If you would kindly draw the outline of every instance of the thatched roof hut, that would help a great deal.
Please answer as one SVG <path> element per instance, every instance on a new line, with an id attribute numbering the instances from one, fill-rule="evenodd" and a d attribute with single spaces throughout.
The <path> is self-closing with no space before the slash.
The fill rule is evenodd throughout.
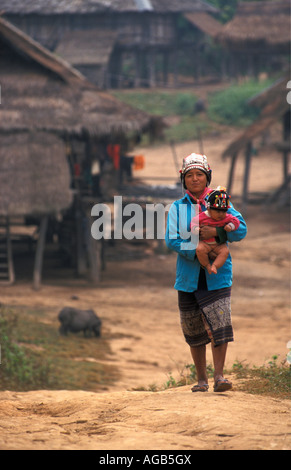
<path id="1" fill-rule="evenodd" d="M 274 84 L 263 91 L 249 101 L 250 106 L 255 106 L 260 108 L 260 114 L 258 118 L 240 134 L 237 138 L 232 141 L 224 151 L 222 155 L 223 158 L 231 158 L 231 164 L 228 182 L 228 189 L 231 193 L 231 187 L 235 168 L 235 164 L 239 156 L 244 155 L 245 159 L 245 167 L 244 182 L 242 194 L 242 200 L 246 206 L 248 199 L 248 184 L 251 162 L 253 145 L 252 143 L 255 138 L 261 135 L 277 122 L 282 122 L 282 136 L 279 142 L 274 143 L 275 148 L 282 154 L 282 185 L 277 191 L 285 191 L 290 183 L 289 165 L 290 145 L 291 117 L 290 104 L 287 100 L 289 77 L 287 74 L 275 82 Z"/>
<path id="2" fill-rule="evenodd" d="M 70 189 L 70 174 L 66 159 L 63 141 L 57 137 L 43 132 L 37 133 L 22 133 L 2 135 L 0 138 L 1 142 L 0 151 L 0 216 L 7 216 L 31 215 L 38 216 L 45 214 L 54 214 L 68 207 L 72 202 L 72 193 Z"/>
<path id="3" fill-rule="evenodd" d="M 223 27 L 222 23 L 221 23 L 212 16 L 206 12 L 197 12 L 193 13 L 185 13 L 184 16 L 187 20 L 204 33 L 212 38 L 216 38 L 218 34 L 222 31 Z"/>
<path id="4" fill-rule="evenodd" d="M 15 14 L 19 13 L 24 14 L 72 14 L 76 13 L 81 14 L 90 14 L 104 12 L 142 12 L 150 11 L 163 12 L 187 12 L 200 11 L 205 8 L 209 11 L 217 11 L 213 6 L 202 0 L 179 0 L 179 3 L 175 0 L 93 0 L 70 0 L 70 2 L 65 1 L 53 0 L 48 1 L 44 0 L 31 0 L 28 2 L 22 2 L 18 0 L 1 0 L 1 8 L 10 14 Z"/>
<path id="5" fill-rule="evenodd" d="M 202 12 L 216 13 L 217 9 L 202 0 L 81 0 L 60 1 L 56 0 L 31 0 L 24 2 L 20 0 L 1 0 L 1 10 L 7 19 L 50 50 L 58 53 L 76 67 L 92 82 L 102 88 L 113 88 L 125 86 L 153 86 L 170 83 L 170 72 L 175 74 L 175 81 L 178 81 L 178 55 L 191 53 L 187 44 L 187 38 L 183 38 L 180 32 L 179 24 L 182 16 L 186 13 L 196 14 Z"/>
<path id="6" fill-rule="evenodd" d="M 62 134 L 74 134 L 80 136 L 85 132 L 95 136 L 111 135 L 115 133 L 134 131 L 140 132 L 147 128 L 151 119 L 149 115 L 124 104 L 108 94 L 100 92 L 92 85 L 75 69 L 66 62 L 44 48 L 35 41 L 0 17 L 0 39 L 5 47 L 1 53 L 1 68 L 0 72 L 2 95 L 0 132 L 31 131 L 47 131 Z M 12 60 L 12 54 L 17 56 L 17 61 Z"/>
<path id="7" fill-rule="evenodd" d="M 141 132 L 152 125 L 150 116 L 120 102 L 108 94 L 100 92 L 77 71 L 67 63 L 50 52 L 5 20 L 0 17 L 0 73 L 1 95 L 0 120 L 0 217 L 25 216 L 38 216 L 42 217 L 38 249 L 36 259 L 37 270 L 36 277 L 39 284 L 42 253 L 48 216 L 67 209 L 72 201 L 70 165 L 67 158 L 68 148 L 71 140 L 76 139 L 83 144 L 83 148 L 89 145 L 91 140 L 105 139 L 109 142 L 118 143 L 118 139 L 126 139 L 129 134 Z"/>
<path id="8" fill-rule="evenodd" d="M 290 111 L 290 105 L 287 101 L 287 89 L 288 77 L 286 76 L 277 81 L 272 85 L 256 96 L 249 101 L 249 104 L 260 108 L 261 110 L 259 117 L 249 126 L 233 141 L 229 145 L 223 152 L 223 157 L 231 156 L 244 150 L 249 142 L 256 137 L 273 124 L 279 121 L 286 113 Z"/>
<path id="9" fill-rule="evenodd" d="M 217 37 L 223 44 L 237 50 L 246 49 L 250 47 L 260 49 L 264 48 L 289 51 L 290 41 L 290 4 L 289 0 L 275 0 L 273 1 L 245 2 L 239 3 L 235 15 L 232 20 L 225 25 L 222 31 L 219 32 Z"/>
<path id="10" fill-rule="evenodd" d="M 238 3 L 236 12 L 232 20 L 228 22 L 216 36 L 217 42 L 223 46 L 225 53 L 223 67 L 226 73 L 231 76 L 243 76 L 247 75 L 258 76 L 260 72 L 273 72 L 283 71 L 287 69 L 289 61 L 290 45 L 290 4 L 289 0 L 274 0 L 270 1 L 242 2 Z"/>

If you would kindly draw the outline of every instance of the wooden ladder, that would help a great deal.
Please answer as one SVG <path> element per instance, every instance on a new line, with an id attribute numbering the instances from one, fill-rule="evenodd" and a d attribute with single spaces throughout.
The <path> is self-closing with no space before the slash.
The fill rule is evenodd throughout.
<path id="1" fill-rule="evenodd" d="M 0 219 L 0 284 L 5 285 L 12 284 L 15 280 L 13 260 L 12 253 L 12 244 L 10 234 L 10 224 L 9 217 L 5 217 Z"/>

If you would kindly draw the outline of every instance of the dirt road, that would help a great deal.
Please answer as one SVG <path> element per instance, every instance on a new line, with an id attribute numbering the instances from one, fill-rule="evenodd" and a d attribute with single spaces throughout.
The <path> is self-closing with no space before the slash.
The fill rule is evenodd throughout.
<path id="1" fill-rule="evenodd" d="M 111 352 L 106 361 L 117 366 L 120 372 L 120 380 L 102 393 L 79 391 L 35 391 L 23 393 L 11 391 L 0 392 L 0 449 L 85 449 L 108 450 L 119 449 L 178 450 L 213 449 L 265 449 L 269 450 L 290 449 L 290 405 L 286 400 L 251 395 L 235 390 L 221 394 L 213 393 L 210 380 L 210 392 L 203 394 L 192 394 L 189 385 L 173 389 L 161 390 L 170 375 L 178 379 L 186 364 L 192 363 L 188 348 L 182 337 L 179 324 L 176 294 L 173 288 L 175 272 L 175 254 L 159 255 L 148 245 L 144 257 L 125 257 L 110 260 L 99 287 L 92 287 L 73 279 L 48 279 L 38 292 L 33 291 L 29 281 L 21 282 L 11 287 L 0 287 L 1 302 L 5 304 L 47 309 L 45 321 L 57 325 L 56 315 L 62 306 L 70 304 L 82 308 L 94 308 L 101 317 L 110 342 Z M 226 367 L 231 367 L 236 360 L 259 366 L 276 354 L 282 361 L 287 355 L 286 345 L 290 338 L 290 232 L 289 209 L 279 210 L 273 207 L 252 206 L 247 211 L 248 237 L 243 241 L 230 247 L 234 262 L 234 280 L 232 302 L 232 313 L 236 341 L 229 345 Z M 282 170 L 275 165 L 270 169 L 273 156 L 269 155 L 254 164 L 257 187 L 272 189 L 280 180 Z M 155 171 L 162 168 L 175 178 L 175 171 L 169 148 L 159 148 L 148 152 L 148 164 Z M 212 140 L 207 144 L 210 164 L 217 169 L 214 184 L 225 184 L 227 164 L 220 165 L 216 143 Z M 135 390 L 143 388 L 148 390 L 154 384 L 162 391 L 156 392 Z M 185 153 L 192 145 L 186 144 L 177 150 L 180 155 Z M 207 361 L 211 362 L 210 348 Z"/>

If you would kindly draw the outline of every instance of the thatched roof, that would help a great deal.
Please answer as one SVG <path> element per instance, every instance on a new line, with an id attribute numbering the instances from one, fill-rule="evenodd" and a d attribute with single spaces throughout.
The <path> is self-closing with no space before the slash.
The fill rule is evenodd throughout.
<path id="1" fill-rule="evenodd" d="M 64 143 L 60 136 L 78 136 L 83 137 L 85 133 L 97 136 L 110 136 L 131 131 L 140 131 L 151 123 L 151 117 L 120 102 L 106 93 L 101 93 L 71 66 L 48 51 L 0 17 L 0 72 L 1 94 L 0 117 L 0 215 L 40 215 L 54 213 L 68 207 L 71 203 L 70 178 Z"/>
<path id="2" fill-rule="evenodd" d="M 55 73 L 63 79 L 66 83 L 73 84 L 80 84 L 84 81 L 84 77 L 75 69 L 70 66 L 70 64 L 58 57 L 52 54 L 38 43 L 0 16 L 0 40 L 3 41 L 20 54 L 26 56 L 29 60 L 33 60 L 47 69 Z M 0 57 L 2 60 L 3 51 Z"/>
<path id="3" fill-rule="evenodd" d="M 69 207 L 72 201 L 72 193 L 70 189 L 70 174 L 64 147 L 64 142 L 56 136 L 45 133 L 22 133 L 18 134 L 1 136 L 0 155 L 0 216 L 36 215 L 53 214 Z"/>
<path id="4" fill-rule="evenodd" d="M 0 79 L 2 95 L 2 102 L 0 108 L 0 132 L 30 131 L 34 130 L 81 135 L 85 132 L 97 136 L 134 131 L 140 132 L 151 124 L 151 117 L 145 113 L 122 103 L 107 93 L 99 91 L 92 85 L 78 72 L 66 62 L 44 48 L 2 18 L 0 18 L 0 30 L 1 56 Z"/>
<path id="5" fill-rule="evenodd" d="M 69 31 L 64 34 L 55 51 L 56 54 L 62 57 L 71 64 L 75 66 L 78 65 L 105 65 L 108 61 L 118 34 L 114 31 L 103 28 L 102 30 L 97 29 Z"/>
<path id="6" fill-rule="evenodd" d="M 184 16 L 187 20 L 203 32 L 208 35 L 212 37 L 214 37 L 219 33 L 222 31 L 223 25 L 213 17 L 207 13 L 205 12 L 198 12 L 194 13 L 186 13 Z"/>
<path id="7" fill-rule="evenodd" d="M 218 40 L 224 44 L 233 47 L 253 47 L 257 46 L 262 47 L 284 48 L 288 51 L 290 43 L 290 4 L 289 0 L 274 0 L 272 1 L 246 2 L 238 4 L 236 13 L 232 20 L 224 26 L 223 30 L 217 36 Z"/>
<path id="8" fill-rule="evenodd" d="M 279 121 L 282 117 L 291 108 L 286 99 L 287 95 L 287 85 L 289 78 L 286 76 L 279 80 L 274 84 L 255 97 L 250 101 L 250 105 L 254 105 L 261 108 L 260 116 L 243 132 L 234 140 L 230 144 L 223 152 L 223 157 L 232 156 L 239 153 L 242 150 L 246 148 L 247 144 L 275 123 Z"/>
<path id="9" fill-rule="evenodd" d="M 152 11 L 165 13 L 168 12 L 182 12 L 205 11 L 217 11 L 214 7 L 201 0 L 110 0 L 34 0 L 1 0 L 1 10 L 8 14 L 41 14 L 45 15 L 52 14 L 71 14 L 75 13 L 79 14 L 92 13 L 117 12 L 137 12 Z"/>

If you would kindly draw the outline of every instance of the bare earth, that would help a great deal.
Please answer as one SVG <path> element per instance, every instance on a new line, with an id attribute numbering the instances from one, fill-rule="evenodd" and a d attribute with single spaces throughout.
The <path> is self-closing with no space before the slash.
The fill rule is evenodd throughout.
<path id="1" fill-rule="evenodd" d="M 178 379 L 186 364 L 193 362 L 180 330 L 176 293 L 173 288 L 176 258 L 174 254 L 158 255 L 150 245 L 146 250 L 146 256 L 141 259 L 110 261 L 99 287 L 93 287 L 75 279 L 59 280 L 47 280 L 39 291 L 33 291 L 30 282 L 18 282 L 14 287 L 0 287 L 1 302 L 5 304 L 47 308 L 45 321 L 57 324 L 57 312 L 65 305 L 95 309 L 102 319 L 107 335 L 112 334 L 111 353 L 106 362 L 116 365 L 120 372 L 120 380 L 103 392 L 65 391 L 0 392 L 0 449 L 19 449 L 174 450 L 236 450 L 291 450 L 289 401 L 252 395 L 234 390 L 219 394 L 212 392 L 213 381 L 210 379 L 210 392 L 202 394 L 190 392 L 191 385 L 172 389 L 162 390 L 162 386 L 169 379 L 169 374 Z M 234 277 L 232 307 L 235 341 L 229 345 L 226 367 L 230 368 L 236 360 L 260 367 L 275 354 L 283 361 L 287 353 L 286 345 L 290 338 L 290 230 L 289 207 L 282 210 L 275 206 L 251 205 L 245 214 L 248 225 L 248 235 L 245 240 L 230 247 L 234 263 Z M 282 170 L 279 154 L 262 151 L 252 164 L 251 191 L 272 191 L 281 184 Z M 139 177 L 156 175 L 176 179 L 176 172 L 170 147 L 165 146 L 144 151 L 147 167 L 135 174 Z M 221 152 L 234 135 L 226 134 L 219 138 L 214 136 L 204 142 L 204 149 L 214 170 L 213 186 L 226 184 L 229 162 L 220 160 Z M 243 166 L 242 161 L 238 164 L 233 191 L 233 201 L 238 208 L 242 182 Z M 193 151 L 198 151 L 197 141 L 177 146 L 178 160 Z M 154 383 L 162 392 L 136 391 L 139 388 L 149 389 Z M 98 340 L 94 340 L 91 347 L 98 347 Z M 210 347 L 207 362 L 211 362 Z"/>

